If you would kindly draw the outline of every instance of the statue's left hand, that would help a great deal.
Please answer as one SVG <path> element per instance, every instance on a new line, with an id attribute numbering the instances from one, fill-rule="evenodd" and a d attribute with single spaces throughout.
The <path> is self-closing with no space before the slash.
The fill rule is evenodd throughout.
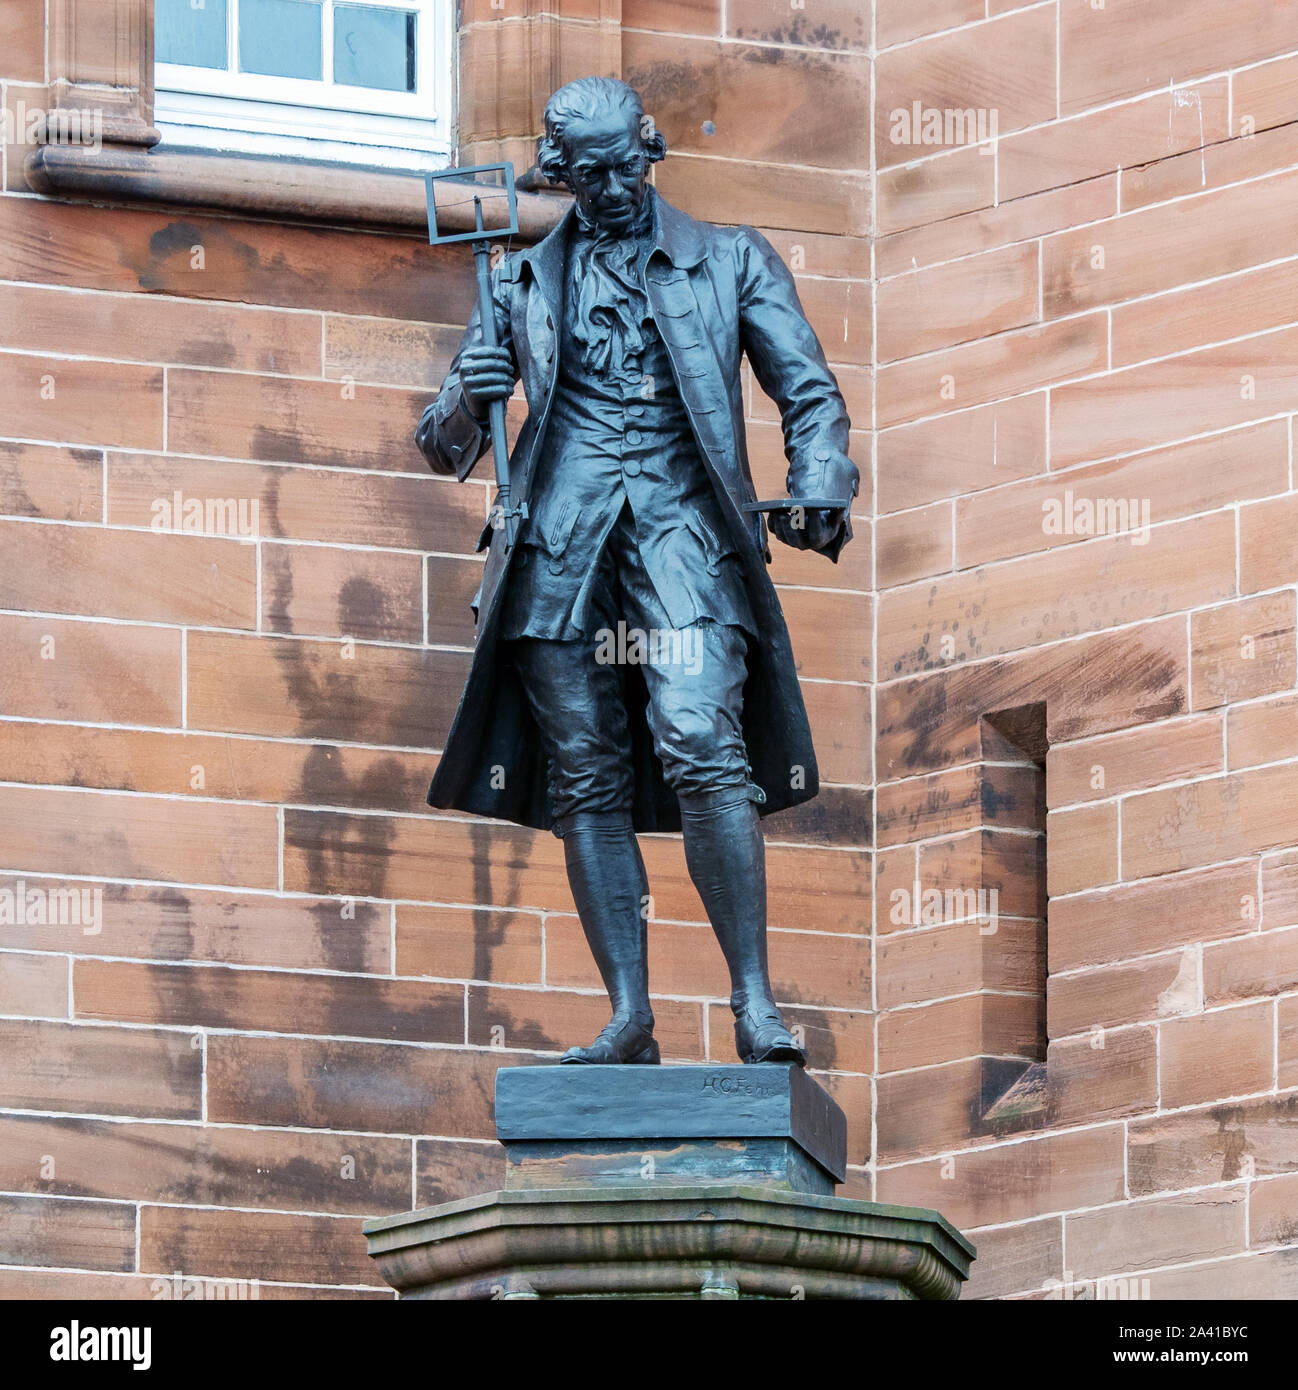
<path id="1" fill-rule="evenodd" d="M 820 551 L 830 546 L 843 528 L 845 517 L 844 509 L 818 509 L 804 510 L 794 509 L 786 512 L 776 512 L 771 515 L 770 527 L 779 540 L 796 549 Z"/>

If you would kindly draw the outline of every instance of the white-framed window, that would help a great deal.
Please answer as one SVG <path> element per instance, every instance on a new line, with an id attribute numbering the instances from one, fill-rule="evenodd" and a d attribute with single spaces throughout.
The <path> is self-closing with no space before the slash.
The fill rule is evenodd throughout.
<path id="1" fill-rule="evenodd" d="M 452 0 L 155 0 L 155 119 L 169 141 L 184 145 L 421 169 L 445 166 L 452 147 Z"/>

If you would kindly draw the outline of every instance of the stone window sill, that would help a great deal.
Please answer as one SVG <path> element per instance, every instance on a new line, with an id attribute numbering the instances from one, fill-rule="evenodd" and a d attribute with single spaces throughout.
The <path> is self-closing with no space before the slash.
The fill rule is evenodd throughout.
<path id="1" fill-rule="evenodd" d="M 42 194 L 100 202 L 160 204 L 218 210 L 293 221 L 316 222 L 427 235 L 425 185 L 422 176 L 386 170 L 177 148 L 104 143 L 99 149 L 80 145 L 44 145 L 29 154 L 24 171 L 31 187 Z M 569 197 L 519 188 L 519 242 L 534 243 L 554 228 L 570 204 Z M 465 207 L 463 228 L 450 224 L 447 230 L 472 230 Z"/>

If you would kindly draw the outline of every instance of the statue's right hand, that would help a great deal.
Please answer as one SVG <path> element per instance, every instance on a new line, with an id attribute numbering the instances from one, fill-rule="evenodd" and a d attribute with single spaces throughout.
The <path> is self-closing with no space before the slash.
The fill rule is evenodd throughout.
<path id="1" fill-rule="evenodd" d="M 514 371 L 512 357 L 508 348 L 479 346 L 467 349 L 461 355 L 458 366 L 459 381 L 466 406 L 473 415 L 484 420 L 492 401 L 509 399 L 514 389 Z"/>

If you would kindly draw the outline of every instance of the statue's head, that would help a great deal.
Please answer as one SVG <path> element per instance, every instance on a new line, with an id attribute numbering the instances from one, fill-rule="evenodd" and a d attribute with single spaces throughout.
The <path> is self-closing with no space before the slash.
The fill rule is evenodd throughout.
<path id="1" fill-rule="evenodd" d="M 626 232 L 644 204 L 649 166 L 666 156 L 666 142 L 646 115 L 640 97 L 628 84 L 612 78 L 588 77 L 575 80 L 553 93 L 544 111 L 545 134 L 539 143 L 538 164 L 543 174 L 553 182 L 562 182 L 571 189 L 583 214 L 609 233 Z"/>

